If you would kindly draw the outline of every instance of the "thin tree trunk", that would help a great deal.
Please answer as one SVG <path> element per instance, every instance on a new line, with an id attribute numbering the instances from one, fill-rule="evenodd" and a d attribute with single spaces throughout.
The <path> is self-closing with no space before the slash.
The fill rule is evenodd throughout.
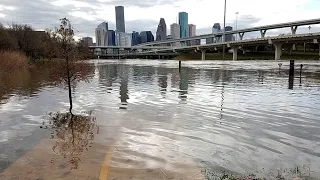
<path id="1" fill-rule="evenodd" d="M 72 96 L 71 83 L 70 71 L 69 64 L 69 58 L 70 57 L 66 56 L 67 70 L 68 87 L 69 97 L 69 104 L 70 102 L 69 112 L 71 116 L 69 124 L 70 128 L 71 126 L 72 134 L 72 139 L 73 137 L 72 142 L 74 146 L 74 139 L 75 141 L 74 132 L 74 122 L 73 120 L 74 116 L 72 112 L 73 106 Z"/>
<path id="2" fill-rule="evenodd" d="M 72 117 L 73 115 L 72 111 L 73 107 L 72 97 L 71 82 L 70 72 L 69 63 L 69 58 L 67 55 L 66 59 L 67 67 L 67 72 L 68 86 L 69 96 L 69 100 L 70 106 L 69 111 Z"/>

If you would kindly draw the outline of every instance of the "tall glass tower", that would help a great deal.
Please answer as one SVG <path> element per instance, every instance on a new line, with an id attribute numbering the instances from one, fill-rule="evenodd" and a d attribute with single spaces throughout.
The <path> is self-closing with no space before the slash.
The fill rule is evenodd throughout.
<path id="1" fill-rule="evenodd" d="M 180 38 L 188 37 L 189 35 L 188 19 L 188 13 L 184 12 L 180 12 L 179 14 L 179 18 L 180 32 Z"/>
<path id="2" fill-rule="evenodd" d="M 123 32 L 121 33 L 125 33 L 125 26 L 124 11 L 124 7 L 122 6 L 117 6 L 115 7 L 116 17 L 116 32 L 118 33 Z"/>
<path id="3" fill-rule="evenodd" d="M 156 39 L 157 41 L 166 40 L 167 38 L 167 28 L 164 18 L 161 18 L 157 29 L 156 35 Z"/>

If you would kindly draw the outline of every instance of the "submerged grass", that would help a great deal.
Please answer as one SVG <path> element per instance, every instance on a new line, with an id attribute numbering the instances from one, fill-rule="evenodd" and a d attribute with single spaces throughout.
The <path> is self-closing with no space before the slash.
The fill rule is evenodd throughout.
<path id="1" fill-rule="evenodd" d="M 256 174 L 251 173 L 247 175 L 243 175 L 231 172 L 227 170 L 219 170 L 208 168 L 201 168 L 201 171 L 203 175 L 204 175 L 206 180 L 314 180 L 316 179 L 311 176 L 311 171 L 309 167 L 305 166 L 297 166 L 293 168 L 289 168 L 279 169 L 275 171 L 271 171 L 267 174 L 256 172 Z"/>
<path id="2" fill-rule="evenodd" d="M 16 70 L 27 69 L 29 65 L 28 63 L 29 63 L 28 59 L 26 55 L 20 52 L 12 51 L 0 51 L 0 71 L 5 71 L 10 72 Z"/>

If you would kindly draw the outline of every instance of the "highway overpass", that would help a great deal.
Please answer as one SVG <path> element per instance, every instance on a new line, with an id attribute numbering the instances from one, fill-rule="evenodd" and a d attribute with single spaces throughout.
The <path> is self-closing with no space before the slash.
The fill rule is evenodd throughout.
<path id="1" fill-rule="evenodd" d="M 230 31 L 226 32 L 226 35 L 233 34 L 239 34 L 241 39 L 237 41 L 225 42 L 221 42 L 209 44 L 186 46 L 173 46 L 173 44 L 180 42 L 185 42 L 191 40 L 222 37 L 223 33 L 213 34 L 209 34 L 191 37 L 172 40 L 162 41 L 157 41 L 148 43 L 140 44 L 136 46 L 125 47 L 121 46 L 92 46 L 89 48 L 95 51 L 99 50 L 101 51 L 97 53 L 101 53 L 107 56 L 111 55 L 111 56 L 126 57 L 131 56 L 152 55 L 152 54 L 157 55 L 161 53 L 162 55 L 166 53 L 172 55 L 172 53 L 181 54 L 192 51 L 198 51 L 202 53 L 202 59 L 205 60 L 205 54 L 207 50 L 216 50 L 219 48 L 227 47 L 233 50 L 233 60 L 237 60 L 237 51 L 239 47 L 265 45 L 272 44 L 275 48 L 275 60 L 280 60 L 282 53 L 282 48 L 283 44 L 288 44 L 293 45 L 299 42 L 305 42 L 319 44 L 320 40 L 320 33 L 296 34 L 296 31 L 299 26 L 315 24 L 320 24 L 320 19 L 311 19 L 302 21 L 290 22 L 250 28 L 240 30 Z M 286 27 L 290 27 L 292 32 L 288 35 L 268 37 L 265 36 L 266 31 L 270 29 L 283 28 Z M 252 39 L 242 39 L 245 32 L 261 31 L 261 37 Z M 107 50 L 111 50 L 111 54 L 107 55 Z M 319 51 L 319 58 L 320 56 L 320 49 Z M 167 46 L 169 44 L 172 46 Z"/>
<path id="2" fill-rule="evenodd" d="M 169 47 L 166 49 L 159 49 L 150 51 L 142 52 L 142 54 L 145 53 L 155 52 L 156 53 L 174 52 L 178 53 L 189 51 L 189 52 L 194 51 L 198 51 L 202 53 L 202 60 L 205 60 L 205 54 L 207 50 L 216 50 L 219 48 L 228 47 L 232 49 L 233 53 L 233 60 L 237 60 L 237 52 L 240 47 L 247 46 L 251 46 L 266 45 L 270 44 L 274 45 L 275 49 L 275 60 L 280 60 L 281 58 L 282 52 L 282 48 L 283 44 L 288 44 L 292 45 L 297 43 L 300 42 L 307 42 L 311 43 L 318 44 L 320 45 L 320 33 L 307 33 L 309 34 L 304 34 L 288 35 L 271 37 L 263 38 L 259 38 L 251 39 L 236 41 L 220 43 L 209 44 L 201 45 L 190 46 L 178 47 Z M 320 47 L 319 49 L 319 58 L 320 56 Z"/>
<path id="3" fill-rule="evenodd" d="M 240 40 L 243 40 L 244 34 L 248 32 L 254 32 L 259 31 L 261 35 L 261 38 L 265 38 L 265 33 L 266 35 L 267 30 L 273 29 L 286 28 L 290 27 L 291 29 L 291 34 L 295 36 L 298 27 L 301 26 L 307 25 L 320 24 L 320 18 L 318 19 L 314 19 L 299 21 L 282 23 L 263 26 L 249 28 L 231 31 L 227 31 L 226 30 L 225 35 L 230 35 L 239 34 Z M 220 39 L 220 42 L 223 35 L 223 32 L 215 34 L 207 34 L 196 36 L 177 39 L 174 39 L 162 41 L 157 41 L 136 45 L 140 47 L 143 46 L 165 46 L 169 44 L 172 46 L 176 43 L 179 42 L 185 43 L 186 41 L 197 40 L 212 38 Z"/>

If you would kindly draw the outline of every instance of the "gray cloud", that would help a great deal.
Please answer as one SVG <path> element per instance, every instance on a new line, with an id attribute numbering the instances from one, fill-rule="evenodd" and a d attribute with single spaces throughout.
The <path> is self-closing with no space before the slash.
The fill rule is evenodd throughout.
<path id="1" fill-rule="evenodd" d="M 0 12 L 6 15 L 2 20 L 0 17 L 0 23 L 5 25 L 13 22 L 32 25 L 35 29 L 42 29 L 53 28 L 59 24 L 59 19 L 65 17 L 69 18 L 73 25 L 76 30 L 78 36 L 94 36 L 94 30 L 98 24 L 99 24 L 103 21 L 107 21 L 109 20 L 100 17 L 97 13 L 101 5 L 110 5 L 139 6 L 148 7 L 152 6 L 156 4 L 171 3 L 177 1 L 167 0 L 141 0 L 137 1 L 125 0 L 112 0 L 108 1 L 96 0 L 76 0 L 79 2 L 83 2 L 88 3 L 89 7 L 78 7 L 73 4 L 66 5 L 62 6 L 55 6 L 52 4 L 56 0 L 23 0 L 25 1 L 17 0 L 1 0 L 0 5 L 7 6 L 16 8 L 13 10 L 5 9 Z M 137 20 L 133 21 L 126 21 L 126 28 L 127 32 L 149 30 L 155 33 L 157 25 L 157 20 Z M 99 17 L 91 20 L 70 15 L 73 12 L 84 12 L 95 17 Z M 115 27 L 114 23 L 109 21 L 109 27 L 110 29 L 114 29 Z"/>
<path id="2" fill-rule="evenodd" d="M 7 15 L 3 18 L 0 17 L 0 23 L 5 25 L 9 23 L 14 22 L 32 25 L 34 28 L 39 29 L 53 28 L 59 25 L 59 19 L 65 17 L 69 18 L 72 22 L 78 36 L 94 36 L 94 31 L 97 25 L 104 21 L 108 21 L 110 30 L 115 28 L 114 21 L 115 20 L 105 19 L 98 14 L 98 11 L 103 11 L 105 6 L 111 6 L 122 5 L 126 7 L 151 7 L 157 5 L 170 5 L 176 7 L 184 1 L 182 0 L 72 0 L 78 2 L 82 2 L 83 6 L 77 6 L 71 3 L 63 6 L 54 6 L 52 3 L 58 0 L 1 0 L 0 5 L 7 7 L 15 7 L 14 11 L 9 8 L 0 9 L 0 13 Z M 155 20 L 151 19 L 143 19 L 145 20 L 126 21 L 126 28 L 127 32 L 149 30 L 155 33 L 159 19 Z M 241 29 L 251 27 L 262 19 L 251 15 L 239 15 L 238 24 L 238 29 Z M 197 30 L 197 35 L 211 33 L 213 24 L 208 24 L 207 27 L 199 28 Z M 287 29 L 281 29 L 277 30 L 268 31 L 266 35 L 275 35 L 291 32 Z M 260 32 L 255 32 L 253 33 L 248 33 L 244 36 L 247 38 L 258 37 Z M 76 12 L 80 12 L 91 16 L 90 18 L 85 16 L 77 17 L 71 14 Z M 305 27 L 299 27 L 298 32 L 303 33 L 309 30 Z M 312 32 L 319 31 L 319 27 L 316 26 L 312 28 Z M 227 24 L 228 25 L 234 26 L 235 22 L 230 20 Z M 166 25 L 170 28 L 170 24 Z"/>

